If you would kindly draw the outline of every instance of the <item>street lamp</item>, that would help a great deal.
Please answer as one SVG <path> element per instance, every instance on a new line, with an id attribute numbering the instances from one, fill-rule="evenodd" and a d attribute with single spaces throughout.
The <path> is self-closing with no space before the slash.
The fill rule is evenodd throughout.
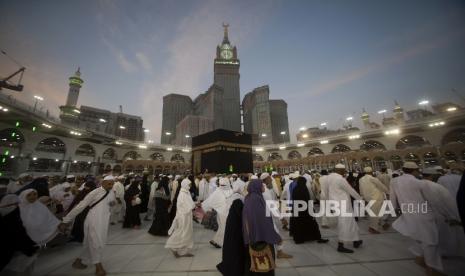
<path id="1" fill-rule="evenodd" d="M 122 137 L 122 134 L 123 130 L 127 129 L 126 128 L 125 126 L 121 125 L 119 126 L 120 132 L 120 137 Z"/>
<path id="2" fill-rule="evenodd" d="M 44 99 L 43 97 L 36 95 L 34 95 L 35 102 L 34 107 L 34 108 L 33 112 L 35 113 L 37 106 L 37 105 L 39 101 L 43 101 Z"/>
<path id="3" fill-rule="evenodd" d="M 151 131 L 148 129 L 144 129 L 145 134 L 146 133 L 149 133 Z"/>
<path id="4" fill-rule="evenodd" d="M 385 116 L 384 114 L 388 111 L 384 109 L 379 111 L 378 110 L 378 114 L 382 114 L 384 120 Z"/>
<path id="5" fill-rule="evenodd" d="M 302 131 L 306 130 L 306 127 L 304 126 L 302 127 L 300 127 L 299 130 Z"/>
<path id="6" fill-rule="evenodd" d="M 169 136 L 173 133 L 169 132 L 164 133 L 168 136 Z"/>
<path id="7" fill-rule="evenodd" d="M 107 121 L 105 119 L 101 118 L 98 120 L 103 123 L 106 123 Z"/>
<path id="8" fill-rule="evenodd" d="M 422 106 L 425 106 L 429 104 L 429 101 L 427 100 L 423 100 L 418 103 L 418 104 Z"/>
<path id="9" fill-rule="evenodd" d="M 353 119 L 353 117 L 347 117 L 346 120 L 348 121 L 352 121 Z"/>
<path id="10" fill-rule="evenodd" d="M 323 122 L 319 125 L 322 126 L 327 126 L 327 122 Z"/>
<path id="11" fill-rule="evenodd" d="M 267 137 L 267 134 L 266 133 L 262 133 L 261 136 L 263 137 Z"/>

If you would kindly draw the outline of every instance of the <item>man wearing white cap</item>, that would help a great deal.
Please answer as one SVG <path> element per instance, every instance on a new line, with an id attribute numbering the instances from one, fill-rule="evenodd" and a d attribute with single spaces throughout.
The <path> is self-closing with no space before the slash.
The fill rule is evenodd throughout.
<path id="1" fill-rule="evenodd" d="M 438 183 L 448 189 L 450 193 L 453 198 L 456 198 L 462 176 L 462 172 L 461 168 L 457 165 L 455 164 L 451 164 L 450 167 L 450 171 L 446 174 L 442 176 L 438 179 Z"/>
<path id="2" fill-rule="evenodd" d="M 461 227 L 456 227 L 459 225 L 460 217 L 457 208 L 455 199 L 451 196 L 449 191 L 441 185 L 435 182 L 439 177 L 441 173 L 434 167 L 430 168 L 426 168 L 422 172 L 423 177 L 422 180 L 428 187 L 427 192 L 428 201 L 435 216 L 439 232 L 439 249 L 442 256 L 453 256 L 455 257 L 460 256 L 465 257 L 465 236 Z"/>
<path id="3" fill-rule="evenodd" d="M 392 225 L 394 229 L 403 235 L 408 236 L 417 243 L 409 249 L 416 257 L 416 263 L 422 266 L 425 266 L 428 274 L 429 275 L 443 271 L 442 261 L 439 250 L 439 241 L 438 228 L 436 223 L 434 214 L 428 205 L 428 202 L 434 202 L 434 198 L 429 198 L 430 193 L 427 185 L 421 180 L 417 179 L 420 173 L 418 165 L 413 162 L 405 162 L 402 169 L 404 174 L 391 180 L 390 191 L 390 198 L 394 207 L 401 210 L 402 214 L 395 221 Z M 427 210 L 421 210 L 419 206 L 428 206 Z M 409 210 L 409 206 L 417 206 L 415 210 Z"/>
<path id="4" fill-rule="evenodd" d="M 227 203 L 227 199 L 233 194 L 230 183 L 229 179 L 225 177 L 219 178 L 219 186 L 201 205 L 203 210 L 208 211 L 214 209 L 217 213 L 217 217 L 218 229 L 215 234 L 213 238 L 210 242 L 210 244 L 217 248 L 221 248 L 223 245 L 224 235 L 226 224 L 227 217 L 229 212 L 229 207 Z"/>
<path id="5" fill-rule="evenodd" d="M 180 184 L 181 186 L 176 205 L 176 215 L 168 232 L 170 236 L 166 242 L 165 247 L 171 250 L 176 258 L 183 257 L 193 257 L 194 255 L 188 252 L 193 248 L 194 243 L 193 240 L 193 226 L 192 211 L 195 207 L 195 204 L 190 193 L 190 189 L 191 181 L 187 178 L 182 180 Z"/>
<path id="6" fill-rule="evenodd" d="M 338 221 L 338 237 L 339 241 L 337 251 L 344 253 L 352 253 L 355 251 L 344 247 L 344 242 L 353 242 L 353 246 L 357 248 L 363 243 L 359 236 L 359 228 L 353 215 L 351 197 L 357 200 L 361 199 L 360 195 L 353 189 L 344 177 L 346 172 L 344 164 L 337 164 L 333 173 L 332 173 L 327 177 L 328 193 L 328 199 L 338 202 L 341 210 L 344 210 L 352 216 L 343 216 L 342 213 L 337 217 Z"/>
<path id="7" fill-rule="evenodd" d="M 114 176 L 108 175 L 102 180 L 102 186 L 92 191 L 77 205 L 63 218 L 63 224 L 66 225 L 70 224 L 74 218 L 88 207 L 90 208 L 85 219 L 84 226 L 84 231 L 83 250 L 80 256 L 74 262 L 72 266 L 77 269 L 85 269 L 87 266 L 83 264 L 82 259 L 87 260 L 96 266 L 96 275 L 107 275 L 102 265 L 102 255 L 106 244 L 110 217 L 111 213 L 110 209 L 114 202 L 115 198 L 112 190 L 114 182 Z"/>
<path id="8" fill-rule="evenodd" d="M 124 177 L 125 176 L 121 175 L 116 178 L 116 179 L 113 186 L 113 193 L 114 191 L 116 201 L 114 206 L 112 207 L 111 212 L 111 224 L 113 225 L 117 223 L 118 222 L 123 222 L 123 217 L 125 212 L 126 206 L 125 208 L 126 204 L 124 198 L 125 189 L 123 184 L 121 183 L 124 181 Z"/>
<path id="9" fill-rule="evenodd" d="M 375 203 L 372 205 L 371 210 L 376 216 L 369 216 L 369 226 L 368 231 L 373 234 L 380 234 L 380 220 L 382 217 L 378 216 L 383 203 L 385 197 L 385 193 L 389 193 L 387 187 L 377 178 L 373 177 L 373 169 L 370 167 L 365 167 L 364 169 L 365 175 L 359 180 L 360 194 L 366 202 L 374 201 Z M 384 223 L 382 228 L 386 229 L 390 226 L 386 223 Z"/>

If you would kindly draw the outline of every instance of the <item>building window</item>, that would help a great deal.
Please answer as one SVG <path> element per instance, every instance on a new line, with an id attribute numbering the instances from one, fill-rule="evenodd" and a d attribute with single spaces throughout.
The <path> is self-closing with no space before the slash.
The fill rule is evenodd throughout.
<path id="1" fill-rule="evenodd" d="M 64 142 L 59 139 L 54 137 L 50 137 L 40 141 L 35 150 L 38 151 L 56 153 L 60 153 L 62 154 L 66 152 L 66 148 Z"/>
<path id="2" fill-rule="evenodd" d="M 409 135 L 400 139 L 396 144 L 396 149 L 400 149 L 413 148 L 421 147 L 430 145 L 429 141 L 422 137 L 413 135 Z"/>

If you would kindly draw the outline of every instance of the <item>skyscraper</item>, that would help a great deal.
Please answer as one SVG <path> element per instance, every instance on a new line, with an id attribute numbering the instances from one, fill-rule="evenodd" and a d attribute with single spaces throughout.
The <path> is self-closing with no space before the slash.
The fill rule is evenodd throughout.
<path id="1" fill-rule="evenodd" d="M 241 131 L 240 99 L 240 88 L 239 84 L 240 76 L 239 71 L 240 63 L 237 54 L 237 48 L 231 45 L 228 36 L 228 24 L 223 24 L 224 32 L 224 37 L 221 45 L 217 45 L 216 57 L 214 61 L 214 84 L 215 84 L 223 88 L 223 128 L 228 130 Z"/>

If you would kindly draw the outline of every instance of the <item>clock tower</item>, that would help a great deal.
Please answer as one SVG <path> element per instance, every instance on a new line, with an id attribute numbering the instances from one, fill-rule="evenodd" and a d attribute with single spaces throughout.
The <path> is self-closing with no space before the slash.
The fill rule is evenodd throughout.
<path id="1" fill-rule="evenodd" d="M 240 97 L 240 89 L 239 82 L 240 76 L 239 71 L 240 63 L 237 57 L 237 51 L 236 47 L 231 45 L 228 36 L 228 30 L 229 24 L 223 24 L 224 32 L 224 37 L 221 45 L 217 45 L 216 57 L 214 61 L 214 84 L 215 84 L 223 88 L 223 128 L 228 130 L 241 131 Z"/>

